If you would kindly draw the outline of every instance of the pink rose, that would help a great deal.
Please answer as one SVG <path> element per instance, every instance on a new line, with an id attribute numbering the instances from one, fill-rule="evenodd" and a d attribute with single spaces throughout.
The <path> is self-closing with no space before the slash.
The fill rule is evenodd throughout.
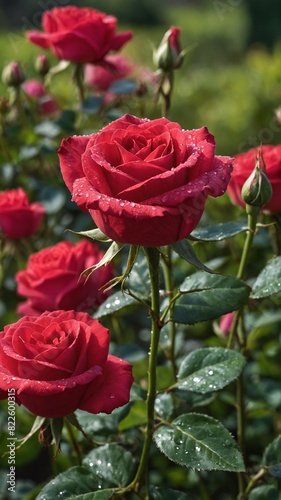
<path id="1" fill-rule="evenodd" d="M 182 130 L 181 126 L 164 118 L 152 120 L 142 119 L 129 115 L 125 116 L 111 123 L 99 132 L 88 136 L 76 136 L 63 140 L 59 152 L 61 170 L 65 182 L 72 194 L 72 198 L 80 207 L 89 211 L 97 226 L 110 238 L 121 243 L 149 246 L 160 246 L 176 242 L 188 236 L 198 223 L 202 215 L 207 196 L 220 196 L 225 192 L 232 168 L 231 158 L 215 156 L 215 145 L 214 138 L 205 127 L 198 130 Z"/>
<path id="2" fill-rule="evenodd" d="M 78 63 L 92 63 L 100 61 L 111 51 L 118 51 L 132 36 L 132 31 L 125 31 L 120 33 L 116 33 L 117 18 L 90 8 L 81 8 L 74 6 L 67 7 L 56 7 L 43 13 L 42 24 L 44 32 L 32 31 L 27 31 L 27 38 L 33 43 L 45 49 L 50 48 L 54 54 L 58 59 L 70 61 Z"/>
<path id="3" fill-rule="evenodd" d="M 6 399 L 8 389 L 15 389 L 16 402 L 23 405 L 35 415 L 51 418 L 57 418 L 66 416 L 74 412 L 78 408 L 95 414 L 101 412 L 110 413 L 116 408 L 125 404 L 129 401 L 129 394 L 132 383 L 131 365 L 123 360 L 108 354 L 109 343 L 110 339 L 108 330 L 86 313 L 70 311 L 57 311 L 45 313 L 38 317 L 24 317 L 15 323 L 4 327 L 4 331 L 0 332 L 0 398 Z"/>
<path id="4" fill-rule="evenodd" d="M 33 254 L 29 257 L 26 269 L 18 272 L 15 278 L 18 286 L 17 291 L 19 295 L 27 297 L 27 301 L 20 304 L 17 310 L 18 314 L 39 316 L 43 311 L 66 310 L 86 311 L 98 305 L 104 301 L 108 294 L 103 292 L 102 288 L 113 276 L 113 269 L 112 264 L 102 267 L 93 272 L 88 279 L 80 275 L 83 271 L 99 262 L 104 254 L 96 244 L 83 240 L 78 243 L 62 242 Z"/>
<path id="5" fill-rule="evenodd" d="M 22 87 L 25 93 L 30 97 L 36 100 L 38 108 L 39 113 L 45 116 L 50 115 L 58 111 L 59 107 L 56 99 L 52 96 L 47 94 L 44 84 L 38 80 L 34 79 L 30 79 L 23 83 Z"/>
<path id="6" fill-rule="evenodd" d="M 36 202 L 30 204 L 26 193 L 21 187 L 16 189 L 8 190 L 0 192 L 0 229 L 4 236 L 9 239 L 18 239 L 29 236 L 35 233 L 39 227 L 42 221 L 45 209 L 40 203 Z"/>
<path id="7" fill-rule="evenodd" d="M 281 198 L 280 194 L 281 184 L 281 145 L 264 145 L 262 148 L 262 154 L 266 168 L 266 175 L 271 184 L 272 190 L 272 196 L 269 202 L 265 204 L 262 210 L 273 214 L 277 214 L 281 213 Z M 253 148 L 246 152 L 237 155 L 234 160 L 233 165 L 234 169 L 233 170 L 228 188 L 228 193 L 233 203 L 244 208 L 246 203 L 242 200 L 241 193 L 242 187 L 254 169 L 260 149 L 260 147 L 256 148 Z"/>
<path id="8" fill-rule="evenodd" d="M 84 73 L 85 79 L 85 84 L 89 87 L 99 91 L 106 91 L 114 82 L 127 77 L 132 73 L 134 69 L 134 65 L 124 56 L 120 54 L 108 56 L 104 61 L 105 65 L 86 64 Z"/>

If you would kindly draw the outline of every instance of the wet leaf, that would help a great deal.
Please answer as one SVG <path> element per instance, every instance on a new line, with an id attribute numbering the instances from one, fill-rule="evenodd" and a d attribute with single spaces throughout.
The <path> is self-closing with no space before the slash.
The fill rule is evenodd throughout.
<path id="1" fill-rule="evenodd" d="M 245 358 L 239 353 L 232 350 L 221 348 L 202 348 L 190 353 L 181 363 L 178 374 L 178 380 L 176 387 L 183 390 L 193 391 L 203 394 L 210 392 L 216 391 L 224 387 L 237 378 L 241 372 L 245 363 Z"/>
<path id="2" fill-rule="evenodd" d="M 246 231 L 248 228 L 247 221 L 242 221 L 240 222 L 230 222 L 214 224 L 209 226 L 205 228 L 198 228 L 193 231 L 190 235 L 191 239 L 206 241 L 220 241 L 227 238 L 232 237 L 236 235 Z"/>
<path id="3" fill-rule="evenodd" d="M 259 275 L 252 287 L 251 299 L 258 299 L 270 296 L 277 293 L 281 291 L 281 256 L 278 256 L 269 262 Z"/>
<path id="4" fill-rule="evenodd" d="M 239 472 L 245 470 L 242 456 L 238 449 L 235 441 L 227 429 L 218 421 L 206 415 L 191 413 L 179 416 L 169 425 L 162 425 L 154 432 L 154 439 L 158 447 L 170 460 L 184 466 L 199 470 L 218 470 Z"/>

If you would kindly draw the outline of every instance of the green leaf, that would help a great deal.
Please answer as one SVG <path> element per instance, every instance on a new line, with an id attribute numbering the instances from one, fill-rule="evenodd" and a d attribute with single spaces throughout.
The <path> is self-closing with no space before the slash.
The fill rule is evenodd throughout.
<path id="1" fill-rule="evenodd" d="M 103 101 L 102 97 L 96 96 L 92 95 L 94 96 L 89 96 L 85 98 L 83 102 L 81 107 L 81 111 L 85 113 L 92 114 L 97 113 L 100 109 L 103 103 Z"/>
<path id="2" fill-rule="evenodd" d="M 173 320 L 180 323 L 189 324 L 214 319 L 224 314 L 238 309 L 247 303 L 249 295 L 249 287 L 243 281 L 231 276 L 213 275 L 201 272 L 197 272 L 185 279 L 183 283 L 180 287 L 180 292 L 189 292 L 179 298 L 174 309 Z"/>
<path id="3" fill-rule="evenodd" d="M 145 424 L 146 422 L 147 417 L 146 402 L 142 400 L 138 400 L 140 401 L 136 401 L 131 404 L 129 414 L 120 422 L 119 427 L 119 431 L 123 431 L 130 428 Z"/>
<path id="4" fill-rule="evenodd" d="M 254 299 L 258 299 L 270 296 L 277 293 L 281 291 L 281 256 L 278 256 L 269 262 L 259 275 L 252 287 L 252 292 L 250 297 Z"/>
<path id="5" fill-rule="evenodd" d="M 193 495 L 189 495 L 183 492 L 177 490 L 164 488 L 159 488 L 152 486 L 150 489 L 150 494 L 149 498 L 152 500 L 190 500 L 194 499 Z"/>
<path id="6" fill-rule="evenodd" d="M 66 196 L 65 191 L 59 188 L 55 188 L 54 186 L 44 186 L 39 192 L 38 199 L 44 206 L 47 214 L 56 214 L 61 210 L 64 205 L 66 200 Z"/>
<path id="7" fill-rule="evenodd" d="M 192 391 L 204 394 L 210 392 L 216 391 L 224 387 L 237 378 L 241 372 L 245 363 L 245 358 L 239 353 L 232 350 L 221 348 L 203 348 L 195 350 L 185 357 L 180 366 L 178 374 L 178 381 L 175 387 L 184 390 Z"/>
<path id="8" fill-rule="evenodd" d="M 102 486 L 102 482 L 99 477 L 87 468 L 78 466 L 79 467 L 73 467 L 55 477 L 55 478 L 44 487 L 37 497 L 37 500 L 53 500 L 56 498 L 63 500 L 69 499 L 74 500 L 94 499 L 105 500 L 109 498 L 113 495 L 113 490 L 109 490 L 107 496 L 93 496 L 103 492 L 99 490 Z"/>
<path id="9" fill-rule="evenodd" d="M 280 479 L 281 477 L 281 463 L 276 465 L 275 465 L 269 468 L 269 474 L 274 477 Z"/>
<path id="10" fill-rule="evenodd" d="M 139 306 L 139 302 L 134 298 L 121 291 L 118 291 L 107 298 L 99 307 L 94 316 L 97 320 L 117 312 L 123 311 L 123 310 L 133 306 Z"/>
<path id="11" fill-rule="evenodd" d="M 52 139 L 56 137 L 60 134 L 61 130 L 61 129 L 58 125 L 58 124 L 51 121 L 45 121 L 35 126 L 34 131 L 39 135 Z"/>
<path id="12" fill-rule="evenodd" d="M 196 253 L 191 243 L 186 239 L 180 241 L 173 244 L 172 247 L 175 252 L 182 258 L 197 268 L 203 271 L 210 273 L 216 273 L 216 271 L 213 271 L 203 264 L 196 254 Z"/>
<path id="13" fill-rule="evenodd" d="M 70 230 L 68 230 L 68 231 L 78 235 L 85 236 L 97 241 L 106 242 L 113 241 L 105 235 L 104 234 L 99 228 L 94 228 L 96 229 L 86 231 L 82 231 L 78 232 Z"/>
<path id="14" fill-rule="evenodd" d="M 129 410 L 128 405 L 113 410 L 111 414 L 99 413 L 93 419 L 93 414 L 80 410 L 76 410 L 75 415 L 77 417 L 79 425 L 80 425 L 87 436 L 95 437 L 97 434 L 102 433 L 103 435 L 107 435 L 115 433 L 118 431 L 118 424 L 119 422 Z"/>
<path id="15" fill-rule="evenodd" d="M 75 111 L 74 111 L 70 109 L 65 109 L 57 120 L 55 120 L 55 124 L 63 130 L 67 132 L 71 133 L 75 132 L 75 127 L 76 115 Z"/>
<path id="16" fill-rule="evenodd" d="M 119 445 L 111 444 L 106 444 L 91 451 L 83 460 L 83 465 L 89 468 L 96 477 L 99 477 L 107 482 L 111 486 L 126 486 L 133 479 L 133 475 L 135 468 L 135 461 L 131 453 Z"/>
<path id="17" fill-rule="evenodd" d="M 129 94 L 137 91 L 139 87 L 139 85 L 135 80 L 129 79 L 123 79 L 115 82 L 110 86 L 108 90 L 116 94 Z"/>
<path id="18" fill-rule="evenodd" d="M 166 420 L 167 420 L 172 416 L 174 408 L 172 395 L 167 393 L 162 393 L 157 396 L 155 400 L 155 410 L 158 415 L 162 418 Z"/>
<path id="19" fill-rule="evenodd" d="M 35 157 L 39 154 L 39 147 L 37 146 L 27 145 L 29 146 L 22 146 L 20 149 L 19 156 L 19 161 L 31 159 Z"/>
<path id="20" fill-rule="evenodd" d="M 199 470 L 220 470 L 238 472 L 245 470 L 242 456 L 238 449 L 235 441 L 227 429 L 218 421 L 209 416 L 201 414 L 190 413 L 179 416 L 169 425 L 160 426 L 154 433 L 154 439 L 159 449 L 171 460 L 181 465 Z"/>
<path id="21" fill-rule="evenodd" d="M 125 245 L 115 242 L 113 242 L 107 250 L 99 263 L 86 269 L 82 274 L 86 274 L 87 276 L 89 275 L 97 269 L 108 264 L 120 251 L 123 247 Z"/>
<path id="22" fill-rule="evenodd" d="M 280 497 L 278 491 L 274 486 L 268 485 L 264 485 L 256 488 L 252 490 L 247 498 L 249 499 L 247 500 L 280 500 Z"/>
<path id="23" fill-rule="evenodd" d="M 227 238 L 232 237 L 245 231 L 249 228 L 246 221 L 241 221 L 239 222 L 232 222 L 220 223 L 208 226 L 209 227 L 196 229 L 190 234 L 191 239 L 202 241 L 220 241 Z"/>
<path id="24" fill-rule="evenodd" d="M 262 464 L 267 466 L 274 465 L 281 463 L 281 435 L 279 435 L 273 442 L 268 445 L 264 452 L 263 458 L 262 460 Z"/>

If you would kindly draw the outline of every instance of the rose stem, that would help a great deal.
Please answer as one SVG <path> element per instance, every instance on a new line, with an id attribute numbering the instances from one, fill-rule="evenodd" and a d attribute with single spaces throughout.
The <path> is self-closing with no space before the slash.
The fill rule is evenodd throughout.
<path id="1" fill-rule="evenodd" d="M 173 312 L 173 306 L 174 302 L 172 301 L 174 294 L 173 288 L 172 267 L 172 249 L 170 245 L 167 248 L 167 255 L 163 256 L 163 269 L 165 285 L 165 288 L 168 295 L 170 304 L 169 313 L 169 328 L 170 338 L 169 357 L 171 362 L 174 378 L 176 382 L 177 368 L 175 357 L 175 343 L 176 331 L 175 324 L 172 320 Z"/>
<path id="2" fill-rule="evenodd" d="M 243 373 L 241 373 L 237 380 L 236 388 L 237 402 L 237 433 L 238 443 L 242 454 L 244 455 L 245 451 L 245 425 L 246 417 L 245 412 L 244 389 Z M 256 229 L 258 214 L 248 214 L 248 230 L 237 274 L 237 278 L 242 279 L 244 278 L 250 254 L 250 252 Z M 240 309 L 236 312 L 229 336 L 228 348 L 233 348 L 234 339 L 237 335 L 237 329 L 239 320 L 242 313 L 242 309 Z M 238 473 L 239 494 L 243 495 L 245 491 L 245 475 L 242 473 Z M 242 337 L 239 342 L 240 346 L 240 351 L 244 356 L 246 349 L 246 340 L 244 330 L 242 327 L 241 332 Z"/>
<path id="3" fill-rule="evenodd" d="M 83 65 L 78 63 L 77 63 L 74 68 L 73 78 L 78 90 L 80 102 L 82 104 L 84 100 L 84 93 L 83 74 Z"/>
<path id="4" fill-rule="evenodd" d="M 119 491 L 118 494 L 122 494 L 127 491 L 134 489 L 138 484 L 146 471 L 147 463 L 152 441 L 154 426 L 154 406 L 156 395 L 156 377 L 157 357 L 159 340 L 161 328 L 160 319 L 159 277 L 159 259 L 160 255 L 157 248 L 148 247 L 144 247 L 144 251 L 147 259 L 150 279 L 151 291 L 151 306 L 150 310 L 151 320 L 151 338 L 149 355 L 148 378 L 148 388 L 146 406 L 147 410 L 147 424 L 145 432 L 145 438 L 138 468 L 135 477 L 131 483 L 131 484 Z"/>
<path id="5" fill-rule="evenodd" d="M 73 430 L 72 424 L 65 418 L 64 421 L 65 426 L 66 424 L 66 428 L 70 443 L 71 443 L 74 453 L 76 457 L 77 465 L 81 465 L 82 463 L 82 458 L 81 451 L 75 437 Z"/>

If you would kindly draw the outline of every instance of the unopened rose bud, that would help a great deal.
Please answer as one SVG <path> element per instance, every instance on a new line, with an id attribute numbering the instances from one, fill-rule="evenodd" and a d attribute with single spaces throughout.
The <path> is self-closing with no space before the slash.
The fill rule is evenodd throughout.
<path id="1" fill-rule="evenodd" d="M 265 172 L 265 167 L 264 163 L 261 167 L 261 162 L 263 162 L 261 154 L 258 155 L 255 166 L 253 171 L 244 184 L 242 188 L 241 195 L 246 204 L 246 209 L 248 213 L 260 209 L 271 199 L 272 195 L 272 188 L 271 184 L 268 179 Z"/>
<path id="2" fill-rule="evenodd" d="M 13 61 L 8 64 L 8 65 L 4 67 L 2 74 L 2 80 L 5 85 L 12 87 L 18 87 L 22 84 L 25 79 L 25 72 L 23 68 L 19 62 Z"/>
<path id="3" fill-rule="evenodd" d="M 281 126 L 281 107 L 279 107 L 274 110 L 274 117 L 275 123 L 279 126 Z"/>
<path id="4" fill-rule="evenodd" d="M 49 72 L 50 68 L 50 64 L 48 59 L 45 54 L 41 54 L 36 58 L 35 63 L 35 69 L 39 75 L 43 76 L 43 77 Z"/>
<path id="5" fill-rule="evenodd" d="M 180 30 L 179 28 L 172 26 L 165 34 L 158 48 L 154 54 L 154 60 L 157 68 L 167 72 L 171 71 L 180 67 L 183 61 L 184 53 L 181 49 L 179 38 Z"/>

